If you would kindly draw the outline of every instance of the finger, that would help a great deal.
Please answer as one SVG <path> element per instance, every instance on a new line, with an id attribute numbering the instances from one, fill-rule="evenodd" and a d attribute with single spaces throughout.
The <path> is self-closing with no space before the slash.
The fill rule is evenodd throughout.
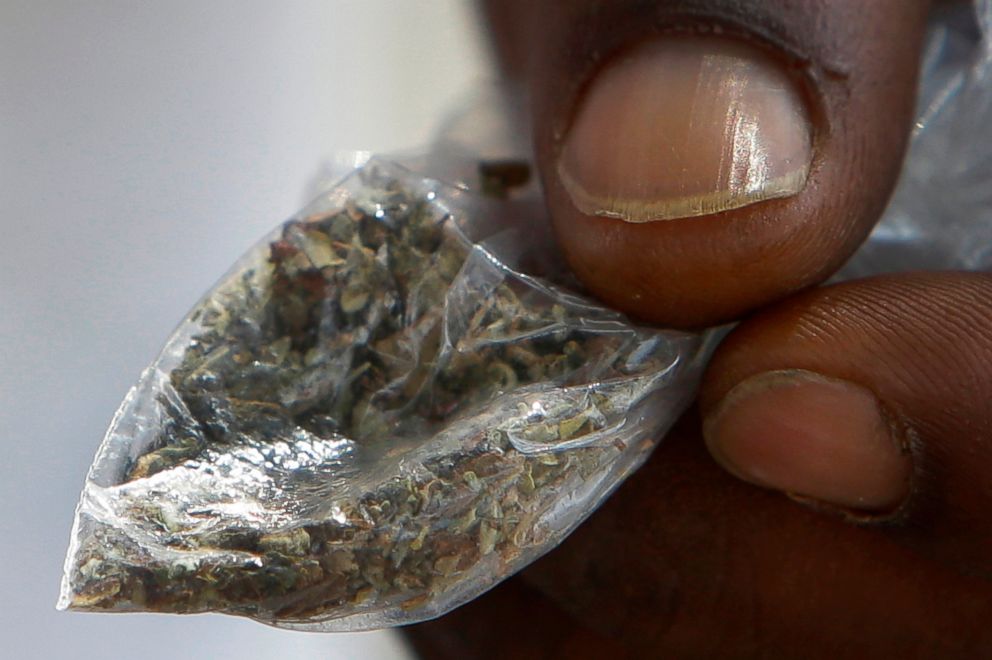
<path id="1" fill-rule="evenodd" d="M 986 624 L 992 589 L 987 581 L 966 577 L 901 545 L 882 528 L 855 526 L 801 507 L 769 491 L 754 488 L 722 472 L 706 453 L 699 434 L 698 417 L 690 416 L 677 426 L 644 467 L 632 476 L 614 496 L 556 550 L 524 572 L 524 577 L 587 628 L 629 647 L 632 657 L 809 658 L 865 657 L 940 658 L 974 657 L 992 643 L 992 630 Z M 541 625 L 531 620 L 520 622 L 522 629 Z"/>
<path id="2" fill-rule="evenodd" d="M 898 171 L 911 118 L 920 44 L 928 1 L 922 0 L 769 3 L 758 0 L 662 0 L 498 2 L 489 2 L 508 70 L 522 72 L 532 92 L 536 151 L 554 227 L 569 263 L 593 294 L 628 313 L 651 322 L 692 326 L 725 320 L 820 281 L 836 269 L 866 236 L 885 204 Z"/>
<path id="3" fill-rule="evenodd" d="M 717 351 L 701 394 L 707 440 L 715 458 L 745 480 L 845 509 L 897 515 L 889 533 L 928 555 L 964 571 L 992 576 L 992 275 L 960 273 L 925 273 L 877 278 L 833 286 L 803 294 L 742 324 Z"/>

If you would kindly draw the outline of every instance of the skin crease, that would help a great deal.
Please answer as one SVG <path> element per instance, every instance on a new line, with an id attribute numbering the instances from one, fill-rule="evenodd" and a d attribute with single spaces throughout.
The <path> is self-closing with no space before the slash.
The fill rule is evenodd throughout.
<path id="1" fill-rule="evenodd" d="M 992 395 L 992 276 L 960 273 L 924 273 L 885 277 L 799 292 L 827 277 L 861 241 L 884 206 L 904 149 L 926 3 L 901 0 L 793 0 L 774 3 L 740 0 L 613 1 L 493 0 L 487 6 L 506 72 L 531 81 L 537 153 L 555 229 L 575 272 L 597 297 L 645 320 L 691 327 L 746 316 L 713 357 L 696 407 L 682 418 L 647 463 L 559 547 L 499 588 L 435 621 L 406 628 L 409 638 L 424 658 L 888 658 L 975 658 L 992 650 L 992 522 Z M 625 46 L 662 33 L 678 22 L 732 26 L 779 53 L 806 87 L 817 130 L 813 171 L 802 194 L 693 220 L 634 225 L 578 214 L 554 178 L 555 155 L 589 75 Z M 912 450 L 913 471 L 909 498 L 895 511 L 877 517 L 803 501 L 741 482 L 719 467 L 706 452 L 701 421 L 736 384 L 763 371 L 803 369 L 855 383 L 875 394 Z"/>

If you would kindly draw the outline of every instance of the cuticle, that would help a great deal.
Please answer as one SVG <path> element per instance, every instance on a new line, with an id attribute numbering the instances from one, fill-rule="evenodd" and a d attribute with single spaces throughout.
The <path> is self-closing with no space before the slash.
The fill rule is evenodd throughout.
<path id="1" fill-rule="evenodd" d="M 924 444 L 919 433 L 914 427 L 907 416 L 898 409 L 888 405 L 872 390 L 875 395 L 880 412 L 891 436 L 902 454 L 910 459 L 910 468 L 906 490 L 906 494 L 898 506 L 877 522 L 887 524 L 896 524 L 905 521 L 915 506 L 924 463 Z"/>

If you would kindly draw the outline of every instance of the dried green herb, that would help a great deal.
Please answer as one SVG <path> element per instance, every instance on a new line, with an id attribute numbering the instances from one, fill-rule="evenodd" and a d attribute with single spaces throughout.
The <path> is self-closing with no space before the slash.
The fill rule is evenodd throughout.
<path id="1" fill-rule="evenodd" d="M 631 327 L 614 314 L 507 269 L 487 250 L 472 244 L 431 193 L 407 190 L 390 176 L 365 182 L 339 209 L 287 222 L 280 234 L 201 302 L 122 410 L 106 442 L 130 433 L 146 438 L 125 450 L 103 450 L 96 463 L 117 465 L 114 477 L 93 476 L 85 489 L 67 567 L 62 605 L 86 610 L 223 611 L 290 626 L 332 621 L 325 628 L 364 628 L 428 618 L 479 593 L 539 555 L 571 529 L 651 448 L 653 440 L 638 414 L 679 362 L 669 337 Z M 567 497 L 578 503 L 567 516 L 560 508 Z"/>

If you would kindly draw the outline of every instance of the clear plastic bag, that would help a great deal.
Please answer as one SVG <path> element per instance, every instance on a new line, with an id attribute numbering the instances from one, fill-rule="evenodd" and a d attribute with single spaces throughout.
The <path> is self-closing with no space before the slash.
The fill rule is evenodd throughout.
<path id="1" fill-rule="evenodd" d="M 701 364 L 703 340 L 697 335 L 634 327 L 621 316 L 551 283 L 560 270 L 549 241 L 528 217 L 531 206 L 489 200 L 426 178 L 394 164 L 373 159 L 250 251 L 193 310 L 121 405 L 91 470 L 77 512 L 60 605 L 82 610 L 187 612 L 224 611 L 287 627 L 323 630 L 361 630 L 432 618 L 474 597 L 555 546 L 640 464 L 689 401 Z"/>
<path id="2" fill-rule="evenodd" d="M 432 153 L 397 163 L 361 156 L 354 173 L 252 249 L 192 311 L 122 404 L 97 454 L 77 509 L 59 606 L 98 611 L 225 612 L 284 627 L 314 630 L 361 630 L 428 620 L 466 602 L 553 548 L 641 463 L 692 398 L 713 337 L 637 327 L 615 313 L 571 292 L 534 194 L 498 201 L 479 196 L 478 160 L 527 158 L 522 131 L 498 99 L 488 97 L 451 121 Z M 974 5 L 949 7 L 932 26 L 921 88 L 921 109 L 903 179 L 878 228 L 838 278 L 916 267 L 992 269 L 992 151 L 992 87 L 990 83 L 992 0 L 978 0 Z"/>
<path id="3" fill-rule="evenodd" d="M 992 0 L 977 0 L 973 3 L 936 3 L 923 57 L 916 118 L 910 146 L 898 186 L 882 218 L 867 241 L 839 274 L 843 278 L 914 269 L 992 270 L 992 78 Z"/>

